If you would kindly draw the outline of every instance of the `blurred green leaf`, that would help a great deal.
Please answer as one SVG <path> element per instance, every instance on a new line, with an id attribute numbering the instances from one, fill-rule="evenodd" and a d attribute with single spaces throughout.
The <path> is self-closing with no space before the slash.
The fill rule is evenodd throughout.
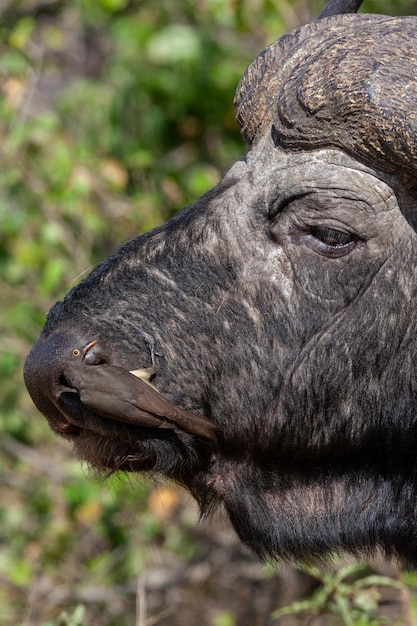
<path id="1" fill-rule="evenodd" d="M 235 617 L 232 613 L 226 612 L 220 612 L 214 619 L 213 626 L 235 626 L 237 622 L 236 621 Z"/>
<path id="2" fill-rule="evenodd" d="M 12 30 L 9 36 L 9 41 L 10 45 L 16 48 L 21 50 L 25 48 L 34 29 L 35 25 L 34 21 L 32 17 L 26 16 L 28 17 L 21 18 L 16 24 Z"/>
<path id="3" fill-rule="evenodd" d="M 44 626 L 87 626 L 87 623 L 85 621 L 85 605 L 79 605 L 73 610 L 72 614 L 67 611 L 61 612 L 58 618 L 52 621 L 48 621 Z"/>
<path id="4" fill-rule="evenodd" d="M 147 46 L 147 52 L 149 60 L 158 64 L 176 65 L 181 62 L 196 62 L 200 59 L 202 51 L 200 39 L 194 28 L 184 24 L 173 24 L 168 26 L 153 35 L 149 40 Z"/>

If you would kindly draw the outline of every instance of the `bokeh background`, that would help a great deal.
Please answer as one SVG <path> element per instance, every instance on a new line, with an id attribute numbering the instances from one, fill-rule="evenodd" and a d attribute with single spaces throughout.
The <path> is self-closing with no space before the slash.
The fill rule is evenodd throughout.
<path id="1" fill-rule="evenodd" d="M 138 625 L 261 626 L 280 623 L 273 616 L 276 609 L 311 589 L 311 580 L 298 570 L 276 574 L 273 568 L 259 565 L 242 547 L 221 517 L 199 526 L 196 506 L 177 487 L 145 478 L 113 476 L 103 482 L 75 461 L 68 445 L 54 437 L 29 400 L 22 381 L 22 361 L 39 334 L 49 307 L 120 242 L 158 225 L 214 185 L 245 148 L 234 120 L 233 94 L 243 70 L 265 46 L 286 31 L 311 20 L 325 5 L 317 0 L 0 0 L 0 563 L 0 626 L 117 626 Z M 365 0 L 362 11 L 392 14 L 417 14 L 416 0 Z M 379 624 L 374 609 L 380 597 L 373 586 L 366 607 L 360 612 L 351 596 L 348 600 L 351 624 Z M 318 624 L 349 623 L 336 609 L 319 607 L 317 598 L 311 602 L 310 618 L 319 615 Z M 413 590 L 416 576 L 408 572 L 405 580 Z"/>

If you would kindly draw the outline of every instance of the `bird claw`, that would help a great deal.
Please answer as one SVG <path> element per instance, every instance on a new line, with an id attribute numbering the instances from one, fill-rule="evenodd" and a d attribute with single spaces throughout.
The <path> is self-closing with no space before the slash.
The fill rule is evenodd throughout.
<path id="1" fill-rule="evenodd" d="M 141 331 L 141 333 L 148 348 L 149 347 L 152 366 L 155 364 L 155 355 L 160 357 L 164 357 L 165 356 L 162 352 L 162 354 L 155 351 L 155 341 L 152 335 L 144 331 Z"/>

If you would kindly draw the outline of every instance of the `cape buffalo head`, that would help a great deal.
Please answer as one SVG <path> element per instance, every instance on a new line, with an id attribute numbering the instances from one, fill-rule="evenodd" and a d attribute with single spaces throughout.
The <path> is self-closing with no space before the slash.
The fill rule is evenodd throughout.
<path id="1" fill-rule="evenodd" d="M 417 563 L 417 218 L 417 19 L 353 14 L 331 15 L 339 10 L 354 11 L 361 2 L 332 0 L 320 19 L 278 39 L 254 61 L 243 76 L 236 95 L 237 120 L 249 145 L 248 156 L 235 164 L 218 186 L 163 226 L 125 243 L 50 310 L 42 335 L 25 362 L 25 380 L 33 400 L 54 431 L 71 441 L 78 456 L 95 466 L 112 470 L 161 472 L 185 486 L 199 502 L 203 511 L 222 503 L 242 540 L 261 556 L 303 557 L 340 549 L 356 552 L 376 546 Z"/>

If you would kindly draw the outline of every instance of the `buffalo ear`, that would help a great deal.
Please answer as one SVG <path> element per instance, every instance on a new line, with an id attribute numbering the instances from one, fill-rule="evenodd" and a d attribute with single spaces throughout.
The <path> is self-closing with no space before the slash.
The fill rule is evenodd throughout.
<path id="1" fill-rule="evenodd" d="M 327 17 L 343 14 L 356 13 L 362 3 L 363 0 L 329 0 L 329 1 L 324 8 L 320 13 L 316 19 L 318 20 Z"/>

